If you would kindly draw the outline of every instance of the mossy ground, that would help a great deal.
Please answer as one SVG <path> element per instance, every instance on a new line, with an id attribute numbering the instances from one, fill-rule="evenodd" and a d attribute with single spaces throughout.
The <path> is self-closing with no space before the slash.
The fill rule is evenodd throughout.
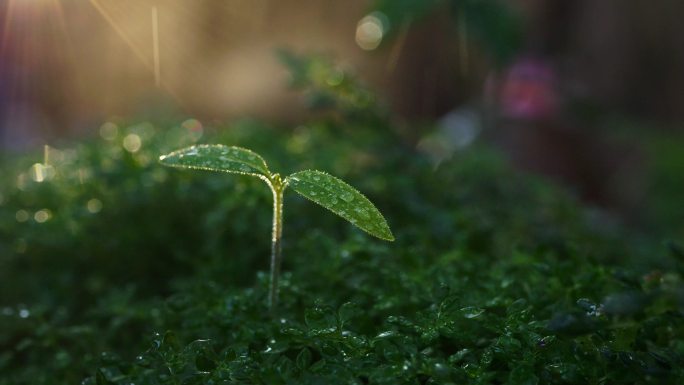
<path id="1" fill-rule="evenodd" d="M 368 127 L 345 128 L 325 122 L 283 133 L 246 120 L 221 133 L 205 132 L 202 142 L 246 146 L 264 155 L 273 168 L 290 172 L 314 167 L 343 177 L 377 204 L 397 237 L 393 244 L 377 240 L 293 194 L 285 200 L 284 261 L 280 305 L 274 315 L 266 307 L 271 205 L 269 191 L 260 181 L 240 176 L 172 170 L 157 165 L 156 156 L 192 142 L 193 133 L 173 123 L 121 125 L 116 136 L 53 150 L 54 175 L 39 184 L 27 170 L 43 158 L 37 154 L 5 159 L 1 172 L 0 241 L 0 384 L 317 384 L 543 384 L 682 383 L 684 379 L 684 254 L 675 242 L 664 247 L 618 228 L 606 229 L 591 212 L 562 191 L 538 179 L 512 171 L 488 149 L 476 145 L 437 167 L 396 137 Z M 133 154 L 120 146 L 126 135 L 138 135 L 143 146 Z M 42 209 L 49 216 L 45 222 L 34 214 Z"/>

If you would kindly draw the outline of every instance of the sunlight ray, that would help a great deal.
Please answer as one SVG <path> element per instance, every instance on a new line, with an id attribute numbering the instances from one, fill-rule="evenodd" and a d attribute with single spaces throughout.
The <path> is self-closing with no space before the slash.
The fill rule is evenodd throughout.
<path id="1" fill-rule="evenodd" d="M 115 21 L 111 16 L 109 12 L 102 7 L 98 0 L 88 0 L 93 6 L 114 30 L 126 43 L 131 49 L 134 53 L 150 70 L 153 70 L 153 66 L 149 59 L 134 43 L 123 30 Z"/>

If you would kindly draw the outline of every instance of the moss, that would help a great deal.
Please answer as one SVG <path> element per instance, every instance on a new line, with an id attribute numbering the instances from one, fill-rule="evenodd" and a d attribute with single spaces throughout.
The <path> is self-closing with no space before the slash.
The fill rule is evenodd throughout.
<path id="1" fill-rule="evenodd" d="M 623 229 L 602 234 L 582 206 L 557 188 L 509 169 L 489 150 L 479 146 L 463 152 L 434 170 L 429 162 L 384 130 L 360 127 L 349 131 L 330 123 L 313 124 L 288 133 L 245 121 L 219 132 L 206 132 L 203 141 L 252 147 L 286 172 L 315 166 L 338 174 L 369 195 L 393 226 L 396 243 L 380 242 L 293 196 L 287 202 L 281 305 L 276 318 L 267 312 L 269 239 L 265 230 L 270 226 L 269 194 L 250 178 L 203 174 L 171 173 L 154 162 L 158 155 L 193 141 L 171 121 L 161 130 L 145 125 L 121 126 L 114 140 L 93 140 L 53 152 L 54 177 L 39 184 L 26 171 L 41 158 L 35 153 L 8 159 L 2 167 L 0 218 L 0 384 L 95 383 L 99 384 L 322 383 L 328 384 L 547 383 L 681 383 L 683 379 L 684 332 L 681 246 L 673 241 L 668 249 L 655 246 L 632 248 L 632 236 Z M 138 134 L 143 146 L 134 153 L 120 147 L 124 136 Z M 47 210 L 49 219 L 39 224 L 34 217 L 38 210 Z M 21 209 L 27 213 L 27 221 L 16 221 Z"/>

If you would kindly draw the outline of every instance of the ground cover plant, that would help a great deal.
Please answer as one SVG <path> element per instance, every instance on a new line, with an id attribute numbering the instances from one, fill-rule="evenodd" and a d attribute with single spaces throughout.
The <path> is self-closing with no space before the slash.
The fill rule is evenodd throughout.
<path id="1" fill-rule="evenodd" d="M 603 218 L 560 189 L 540 179 L 511 170 L 488 146 L 477 144 L 456 154 L 436 167 L 379 112 L 366 92 L 356 92 L 347 75 L 337 89 L 324 77 L 334 73 L 318 62 L 293 60 L 303 78 L 321 82 L 334 114 L 294 128 L 268 126 L 253 120 L 203 126 L 193 119 L 104 123 L 98 139 L 55 145 L 43 151 L 4 157 L 0 170 L 0 345 L 0 384 L 578 384 L 646 383 L 679 385 L 684 379 L 684 253 L 680 239 L 664 240 L 607 224 Z M 178 172 L 158 165 L 158 156 L 197 143 L 232 143 L 266 154 L 273 169 L 289 171 L 318 168 L 342 177 L 367 195 L 393 224 L 395 243 L 377 241 L 292 195 L 282 197 L 291 215 L 283 231 L 284 271 L 281 278 L 281 297 L 276 318 L 265 309 L 269 291 L 268 237 L 258 230 L 272 225 L 271 196 L 254 177 Z"/>
<path id="2" fill-rule="evenodd" d="M 395 226 L 396 243 L 375 241 L 294 198 L 286 202 L 294 213 L 285 234 L 285 267 L 278 318 L 270 316 L 263 305 L 268 297 L 265 237 L 252 230 L 270 224 L 269 196 L 248 177 L 227 178 L 212 174 L 170 173 L 155 162 L 156 156 L 193 139 L 183 125 L 163 132 L 148 125 L 121 125 L 114 139 L 97 141 L 53 156 L 54 175 L 40 183 L 29 174 L 39 154 L 15 159 L 3 169 L 3 178 L 24 183 L 2 186 L 2 293 L 0 383 L 173 383 L 676 383 L 682 380 L 683 335 L 681 246 L 650 247 L 644 255 L 618 231 L 619 236 L 597 232 L 589 214 L 570 197 L 546 183 L 511 172 L 487 148 L 473 148 L 434 170 L 430 162 L 389 136 L 360 127 L 352 134 L 333 124 L 313 124 L 289 134 L 274 132 L 248 120 L 223 133 L 204 133 L 213 142 L 239 143 L 267 153 L 281 170 L 317 166 L 342 175 L 368 193 Z M 134 153 L 121 146 L 129 134 L 140 137 L 143 145 Z M 376 151 L 395 140 L 391 151 Z M 49 219 L 41 222 L 40 210 L 48 212 Z"/>

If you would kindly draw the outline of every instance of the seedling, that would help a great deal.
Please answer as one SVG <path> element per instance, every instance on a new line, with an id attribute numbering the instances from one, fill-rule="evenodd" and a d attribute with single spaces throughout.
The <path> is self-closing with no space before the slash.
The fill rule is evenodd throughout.
<path id="1" fill-rule="evenodd" d="M 273 310 L 277 304 L 278 292 L 278 282 L 282 257 L 282 249 L 281 245 L 283 225 L 283 193 L 288 186 L 301 195 L 340 216 L 371 235 L 384 240 L 393 241 L 394 237 L 385 219 L 375 206 L 361 193 L 345 182 L 324 172 L 313 170 L 307 170 L 294 173 L 283 179 L 278 173 L 272 173 L 263 158 L 253 151 L 239 147 L 220 145 L 198 145 L 182 149 L 160 157 L 161 164 L 173 167 L 224 172 L 258 177 L 268 185 L 273 195 L 273 217 L 270 274 L 269 307 Z"/>

